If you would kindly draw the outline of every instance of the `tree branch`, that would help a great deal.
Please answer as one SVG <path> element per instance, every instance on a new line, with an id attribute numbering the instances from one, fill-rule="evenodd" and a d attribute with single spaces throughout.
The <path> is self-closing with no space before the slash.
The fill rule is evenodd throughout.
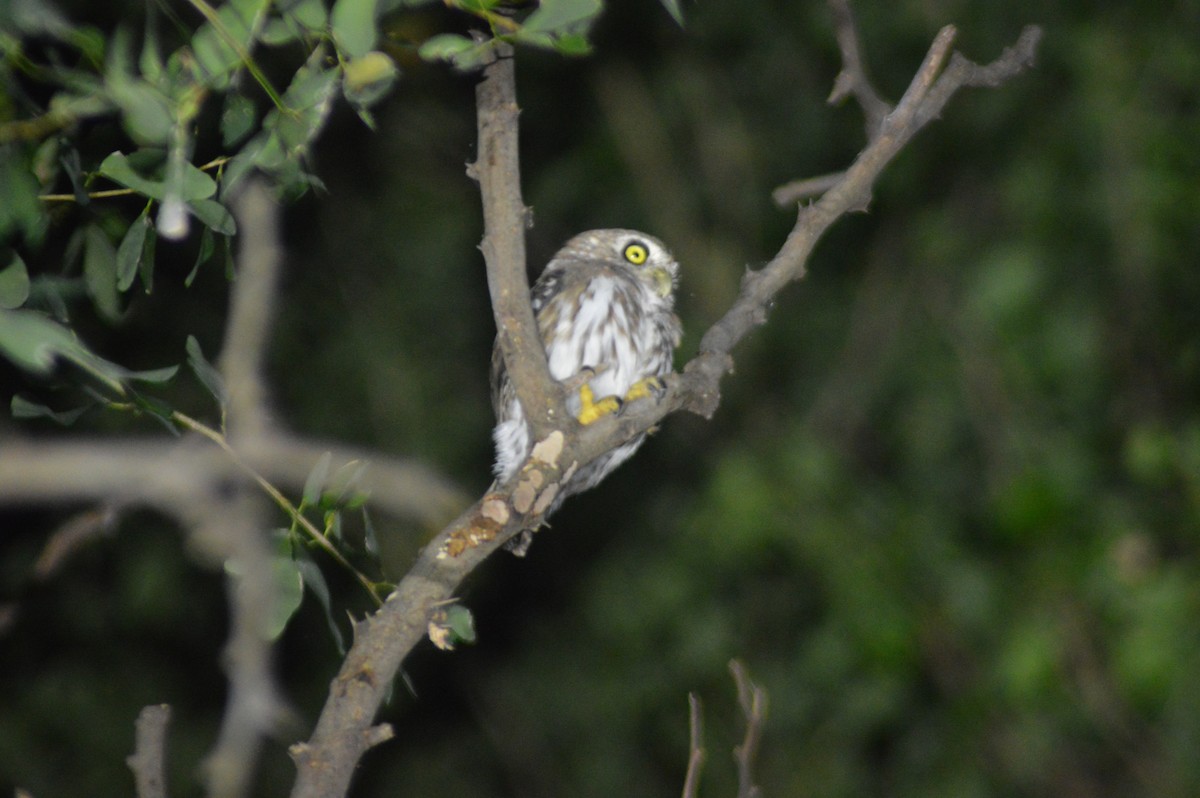
<path id="1" fill-rule="evenodd" d="M 843 66 L 837 77 L 827 102 L 832 105 L 840 104 L 848 96 L 853 95 L 863 111 L 867 140 L 872 141 L 878 135 L 884 119 L 892 110 L 890 105 L 882 99 L 874 88 L 868 76 L 855 20 L 848 0 L 829 0 L 829 5 L 834 18 L 835 32 L 841 54 Z"/>
<path id="2" fill-rule="evenodd" d="M 559 384 L 552 379 L 530 302 L 524 238 L 529 213 L 521 197 L 519 162 L 518 122 L 519 110 L 516 99 L 515 61 L 511 44 L 497 43 L 495 59 L 483 69 L 483 79 L 477 86 L 478 159 L 468 167 L 468 174 L 479 182 L 483 208 L 484 234 L 480 247 L 485 259 L 488 283 L 497 329 L 498 341 L 511 381 L 535 438 L 540 438 L 567 417 Z"/>
<path id="3" fill-rule="evenodd" d="M 502 58 L 487 68 L 477 99 L 480 113 L 480 157 L 471 170 L 481 183 L 487 228 L 484 248 L 502 348 L 511 374 L 521 368 L 523 390 L 537 402 L 549 431 L 534 434 L 536 443 L 515 484 L 481 498 L 434 538 L 379 611 L 356 626 L 354 643 L 337 677 L 311 739 L 290 749 L 299 771 L 292 798 L 328 798 L 345 794 L 358 759 L 378 738 L 370 725 L 389 684 L 407 653 L 424 637 L 430 615 L 439 603 L 450 599 L 462 580 L 503 542 L 525 529 L 537 529 L 558 488 L 578 467 L 661 422 L 668 414 L 684 409 L 709 418 L 719 405 L 719 381 L 732 367 L 731 349 L 753 328 L 764 323 L 776 296 L 787 284 L 804 276 L 806 259 L 821 236 L 843 214 L 866 207 L 872 185 L 889 162 L 923 125 L 938 114 L 954 90 L 930 90 L 953 41 L 953 27 L 939 33 L 904 99 L 883 122 L 879 136 L 861 153 L 842 178 L 812 206 L 800 209 L 797 222 L 778 253 L 763 269 L 745 273 L 740 294 L 731 308 L 702 338 L 699 354 L 679 373 L 667 377 L 667 392 L 660 401 L 642 400 L 625 405 L 624 411 L 584 427 L 568 417 L 558 427 L 545 385 L 544 356 L 532 332 L 532 316 L 516 258 L 523 258 L 523 245 L 501 237 L 512 234 L 520 225 L 515 153 L 516 117 L 510 58 Z M 1030 64 L 1038 30 L 1028 28 L 1017 46 L 973 76 L 1015 75 Z M 511 128 L 502 134 L 493 127 L 500 118 Z M 742 749 L 751 755 L 756 737 L 743 742 Z M 505 143 L 499 151 L 485 141 L 498 139 Z M 498 180 L 515 184 L 500 190 Z M 523 291 L 515 290 L 519 274 Z M 509 259 L 501 257 L 501 241 Z"/>
<path id="4" fill-rule="evenodd" d="M 679 374 L 669 375 L 662 400 L 627 403 L 623 412 L 583 428 L 565 413 L 558 385 L 550 378 L 531 310 L 524 267 L 524 207 L 520 194 L 517 152 L 517 115 L 511 49 L 498 47 L 501 57 L 487 68 L 478 92 L 480 155 L 470 171 L 479 179 L 486 224 L 483 243 L 501 350 L 537 442 L 516 483 L 479 499 L 436 536 L 379 611 L 354 626 L 354 643 L 336 679 L 311 739 L 290 749 L 299 771 L 293 795 L 324 798 L 344 795 L 358 761 L 366 750 L 391 736 L 391 728 L 372 721 L 405 655 L 425 636 L 430 613 L 453 594 L 463 579 L 503 542 L 523 530 L 537 528 L 560 486 L 578 467 L 661 422 L 669 414 L 683 409 L 710 418 L 720 402 L 720 381 L 733 366 L 731 351 L 755 326 L 764 323 L 779 291 L 804 275 L 807 258 L 824 232 L 843 214 L 866 207 L 873 184 L 887 164 L 924 124 L 935 118 L 960 86 L 996 86 L 1030 66 L 1041 31 L 1028 27 L 1016 44 L 990 65 L 979 66 L 950 51 L 954 30 L 941 31 L 903 99 L 880 123 L 879 132 L 847 170 L 814 204 L 800 209 L 795 226 L 776 255 L 762 270 L 745 272 L 738 300 L 703 336 L 698 353 Z M 0 502 L 87 498 L 149 502 L 183 521 L 203 550 L 246 563 L 245 578 L 229 582 L 234 628 L 228 650 L 232 702 L 208 772 L 212 792 L 232 796 L 244 790 L 261 734 L 278 714 L 278 704 L 267 673 L 261 622 L 270 600 L 269 554 L 245 501 L 231 501 L 228 488 L 243 479 L 224 455 L 187 441 L 182 444 L 7 443 L 0 464 Z M 222 360 L 227 375 L 258 375 L 265 332 L 245 316 L 268 300 L 236 297 L 228 336 L 249 342 L 250 351 L 236 355 L 229 340 Z M 281 435 L 266 435 L 243 455 L 270 476 L 273 463 L 259 460 L 264 449 L 292 462 L 312 454 L 312 445 Z M 263 406 L 260 394 L 246 393 L 250 409 L 236 414 L 251 423 Z M 388 476 L 429 486 L 430 474 L 407 471 Z M 752 754 L 758 738 L 748 736 L 740 748 Z M 409 513 L 429 496 L 420 496 L 414 504 L 392 505 Z M 457 494 L 443 483 L 438 486 L 443 498 Z M 391 497 L 381 490 L 375 501 L 388 502 Z M 243 235 L 257 228 L 242 221 Z M 295 462 L 277 467 L 291 473 Z"/>
<path id="5" fill-rule="evenodd" d="M 739 782 L 738 798 L 760 798 L 761 790 L 754 784 L 753 769 L 766 719 L 767 707 L 767 693 L 751 680 L 745 666 L 736 658 L 729 663 L 729 669 L 735 681 L 738 692 L 739 704 L 746 722 L 746 729 L 742 743 L 734 747 L 733 756 L 738 768 Z"/>
<path id="6" fill-rule="evenodd" d="M 228 391 L 227 428 L 232 443 L 259 437 L 267 427 L 266 393 L 263 377 L 266 351 L 273 322 L 279 270 L 282 258 L 279 210 L 262 179 L 257 177 L 247 181 L 235 197 L 233 210 L 242 232 L 237 260 L 239 268 L 232 295 L 219 366 Z"/>
<path id="7" fill-rule="evenodd" d="M 142 709 L 135 724 L 135 751 L 125 760 L 135 777 L 137 798 L 166 798 L 166 736 L 171 714 L 171 706 L 164 704 L 147 706 Z"/>
<path id="8" fill-rule="evenodd" d="M 701 700 L 693 693 L 689 693 L 689 757 L 682 794 L 682 798 L 696 798 L 698 794 L 700 776 L 706 756 L 703 740 L 703 714 Z"/>

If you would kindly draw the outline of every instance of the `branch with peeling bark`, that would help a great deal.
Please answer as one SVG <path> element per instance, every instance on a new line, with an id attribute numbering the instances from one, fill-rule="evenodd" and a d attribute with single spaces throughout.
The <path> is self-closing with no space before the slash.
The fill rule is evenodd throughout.
<path id="1" fill-rule="evenodd" d="M 312 739 L 291 748 L 299 773 L 293 797 L 310 798 L 344 795 L 358 758 L 376 741 L 388 735 L 387 727 L 373 727 L 373 717 L 405 655 L 424 637 L 429 617 L 477 565 L 515 534 L 538 527 L 551 497 L 573 470 L 661 422 L 668 415 L 683 409 L 710 418 L 720 402 L 720 379 L 733 368 L 732 350 L 753 328 L 765 322 L 776 295 L 791 282 L 803 278 L 807 259 L 820 237 L 839 217 L 868 205 L 872 186 L 888 163 L 961 87 L 998 84 L 1031 66 L 1041 31 L 1031 26 L 996 62 L 980 67 L 950 50 L 956 32 L 951 26 L 940 31 L 902 101 L 879 121 L 878 133 L 850 167 L 812 205 L 801 207 L 794 227 L 776 256 L 762 270 L 746 272 L 736 303 L 703 335 L 699 354 L 679 373 L 667 377 L 667 392 L 659 401 L 643 400 L 627 405 L 623 412 L 584 427 L 562 413 L 561 392 L 549 378 L 528 303 L 523 241 L 526 212 L 520 197 L 516 142 L 517 110 L 513 62 L 506 54 L 486 68 L 477 94 L 480 156 L 470 171 L 480 182 L 486 230 L 483 246 L 501 346 L 519 397 L 531 418 L 536 444 L 516 480 L 479 499 L 433 540 L 379 611 L 356 626 L 354 644 L 332 686 Z M 757 741 L 748 739 L 742 749 L 749 755 Z M 848 15 L 838 25 L 852 25 Z M 857 38 L 852 28 L 843 35 Z"/>

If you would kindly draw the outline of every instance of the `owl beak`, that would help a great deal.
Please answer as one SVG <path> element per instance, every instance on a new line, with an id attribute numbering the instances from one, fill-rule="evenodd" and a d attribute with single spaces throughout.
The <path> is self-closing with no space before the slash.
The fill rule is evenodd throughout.
<path id="1" fill-rule="evenodd" d="M 672 292 L 673 286 L 673 281 L 670 272 L 664 268 L 657 268 L 652 270 L 650 276 L 653 282 L 656 292 L 663 297 L 667 297 Z"/>

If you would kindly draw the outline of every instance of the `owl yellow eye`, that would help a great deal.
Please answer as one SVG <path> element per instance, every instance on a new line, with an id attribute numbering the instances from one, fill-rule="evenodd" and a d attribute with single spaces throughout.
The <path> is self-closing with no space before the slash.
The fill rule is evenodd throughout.
<path id="1" fill-rule="evenodd" d="M 646 246 L 639 242 L 631 242 L 624 247 L 623 254 L 626 260 L 635 265 L 640 265 L 646 262 L 648 255 L 648 250 Z"/>

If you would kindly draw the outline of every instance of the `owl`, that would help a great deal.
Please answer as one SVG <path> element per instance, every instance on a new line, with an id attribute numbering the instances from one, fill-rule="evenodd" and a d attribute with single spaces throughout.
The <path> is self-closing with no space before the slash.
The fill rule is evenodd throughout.
<path id="1" fill-rule="evenodd" d="M 624 401 L 662 393 L 662 377 L 671 371 L 674 350 L 680 342 L 681 324 L 673 309 L 679 266 L 661 241 L 644 233 L 620 228 L 584 232 L 571 239 L 555 254 L 531 289 L 531 302 L 552 377 L 573 387 L 566 406 L 585 425 L 619 409 Z M 492 401 L 498 422 L 493 433 L 496 450 L 495 476 L 501 484 L 513 477 L 531 451 L 530 431 L 497 343 L 493 352 L 491 377 Z M 643 434 L 582 467 L 563 485 L 549 511 L 553 512 L 565 497 L 591 488 L 634 453 L 644 440 Z"/>

